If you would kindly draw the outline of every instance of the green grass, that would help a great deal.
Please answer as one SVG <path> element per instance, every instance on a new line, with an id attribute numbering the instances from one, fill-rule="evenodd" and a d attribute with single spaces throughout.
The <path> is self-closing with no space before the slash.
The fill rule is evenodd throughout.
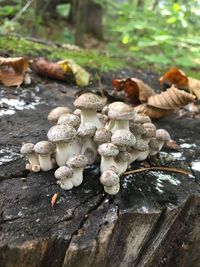
<path id="1" fill-rule="evenodd" d="M 126 63 L 119 59 L 102 54 L 94 50 L 72 50 L 64 48 L 58 48 L 54 46 L 49 45 L 49 46 L 34 42 L 21 37 L 20 38 L 16 37 L 10 37 L 4 36 L 0 38 L 0 54 L 8 53 L 12 56 L 19 56 L 32 58 L 35 57 L 44 57 L 50 60 L 56 61 L 70 58 L 74 60 L 79 64 L 84 67 L 88 67 L 92 69 L 97 69 L 102 72 L 114 71 L 122 68 L 126 67 Z"/>

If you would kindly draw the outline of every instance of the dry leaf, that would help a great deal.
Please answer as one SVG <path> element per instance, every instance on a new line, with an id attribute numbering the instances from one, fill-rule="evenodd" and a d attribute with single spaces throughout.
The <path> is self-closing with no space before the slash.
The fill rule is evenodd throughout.
<path id="1" fill-rule="evenodd" d="M 178 108 L 186 105 L 194 101 L 196 97 L 195 96 L 184 91 L 178 89 L 173 86 L 172 87 L 168 89 L 160 94 L 155 95 L 148 98 L 147 104 L 151 106 L 163 109 L 170 110 Z"/>
<path id="2" fill-rule="evenodd" d="M 124 91 L 128 99 L 129 98 L 134 104 L 136 103 L 140 103 L 147 102 L 147 99 L 151 96 L 155 95 L 155 91 L 141 80 L 134 78 L 130 78 L 126 79 L 116 79 L 112 80 L 112 84 L 117 91 L 125 90 Z"/>
<path id="3" fill-rule="evenodd" d="M 47 77 L 53 79 L 65 81 L 67 80 L 67 76 L 64 70 L 56 63 L 51 62 L 43 58 L 39 58 L 35 60 L 34 60 L 31 66 L 36 73 L 42 76 Z"/>
<path id="4" fill-rule="evenodd" d="M 169 87 L 174 84 L 177 88 L 184 89 L 188 88 L 188 78 L 185 73 L 181 70 L 175 67 L 173 67 L 173 68 L 166 72 L 159 80 L 161 85 L 162 85 L 168 88 Z"/>
<path id="5" fill-rule="evenodd" d="M 170 114 L 173 110 L 169 110 L 158 108 L 151 106 L 150 106 L 147 104 L 142 104 L 136 107 L 135 108 L 136 112 L 141 113 L 143 113 L 147 115 L 152 119 L 157 119 L 161 118 Z"/>
<path id="6" fill-rule="evenodd" d="M 89 82 L 90 78 L 90 74 L 80 66 L 72 60 L 71 59 L 67 59 L 62 61 L 57 62 L 57 64 L 59 64 L 64 71 L 65 73 L 70 72 L 72 72 L 74 74 L 76 81 L 77 85 L 82 86 L 87 86 Z"/>
<path id="7" fill-rule="evenodd" d="M 16 58 L 6 58 L 0 57 L 0 80 L 4 85 L 9 87 L 12 86 L 20 86 L 23 82 L 25 72 L 28 70 L 28 60 L 24 58 L 20 57 Z"/>

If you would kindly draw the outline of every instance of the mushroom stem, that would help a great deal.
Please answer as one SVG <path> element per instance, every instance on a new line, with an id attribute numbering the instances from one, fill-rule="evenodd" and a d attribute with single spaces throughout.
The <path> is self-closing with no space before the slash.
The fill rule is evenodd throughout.
<path id="1" fill-rule="evenodd" d="M 117 130 L 121 129 L 128 130 L 129 130 L 129 121 L 127 120 L 115 120 L 111 119 L 108 124 L 106 128 L 106 129 L 111 131 L 113 133 Z"/>
<path id="2" fill-rule="evenodd" d="M 116 172 L 119 176 L 124 173 L 127 169 L 129 164 L 127 163 L 129 162 L 123 161 L 119 161 L 121 160 L 117 161 L 116 160 L 117 171 Z"/>
<path id="3" fill-rule="evenodd" d="M 48 171 L 52 169 L 53 168 L 53 164 L 52 163 L 50 154 L 47 154 L 43 155 L 39 155 L 39 163 L 41 167 L 41 170 L 44 171 Z"/>
<path id="4" fill-rule="evenodd" d="M 138 156 L 136 160 L 141 161 L 145 160 L 148 156 L 149 154 L 149 149 L 145 151 L 141 151 Z"/>
<path id="5" fill-rule="evenodd" d="M 31 153 L 26 155 L 26 156 L 31 166 L 35 165 L 39 165 L 39 161 L 38 156 L 35 152 Z"/>
<path id="6" fill-rule="evenodd" d="M 56 143 L 56 161 L 58 165 L 59 166 L 63 166 L 65 165 L 67 160 L 71 157 L 78 152 L 80 152 L 80 147 L 76 141 L 75 139 L 75 141 L 68 143 L 60 142 Z"/>
<path id="7" fill-rule="evenodd" d="M 81 150 L 81 154 L 87 157 L 88 161 L 88 164 L 90 164 L 94 163 L 95 160 L 97 155 L 97 148 L 94 142 L 91 138 L 92 137 L 87 137 L 83 138 L 83 144 Z"/>
<path id="8" fill-rule="evenodd" d="M 58 186 L 59 184 L 61 188 L 65 190 L 69 190 L 73 188 L 73 184 L 71 180 L 71 178 L 65 178 L 63 179 L 62 179 L 58 181 L 57 182 Z"/>
<path id="9" fill-rule="evenodd" d="M 104 186 L 104 191 L 110 195 L 114 195 L 118 193 L 120 189 L 120 184 L 119 183 L 113 186 Z"/>
<path id="10" fill-rule="evenodd" d="M 73 186 L 78 187 L 83 181 L 83 168 L 73 168 L 73 174 L 71 178 L 71 179 Z"/>
<path id="11" fill-rule="evenodd" d="M 111 157 L 101 156 L 101 158 L 100 169 L 102 174 L 104 171 L 111 170 L 114 168 L 114 169 L 118 169 L 116 168 L 118 167 L 116 162 L 113 157 Z"/>
<path id="12" fill-rule="evenodd" d="M 93 110 L 81 110 L 81 124 L 84 125 L 84 124 L 89 122 L 90 123 L 91 123 L 98 128 L 99 128 L 103 127 L 103 123 L 101 122 L 97 116 L 97 112 Z"/>

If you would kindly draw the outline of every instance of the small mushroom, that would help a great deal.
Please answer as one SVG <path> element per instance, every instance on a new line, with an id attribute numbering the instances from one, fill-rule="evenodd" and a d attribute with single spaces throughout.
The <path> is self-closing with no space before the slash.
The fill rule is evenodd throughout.
<path id="1" fill-rule="evenodd" d="M 70 109 L 66 107 L 57 107 L 52 110 L 51 111 L 48 115 L 48 119 L 51 123 L 56 124 L 61 115 L 71 113 Z"/>
<path id="2" fill-rule="evenodd" d="M 101 111 L 105 103 L 105 100 L 102 98 L 92 93 L 87 93 L 80 95 L 74 102 L 74 106 L 79 109 L 81 110 L 81 125 L 83 125 L 86 123 L 91 123 L 98 128 L 104 127 L 101 121 L 99 119 L 97 115 L 97 111 Z"/>
<path id="3" fill-rule="evenodd" d="M 114 102 L 109 105 L 108 105 L 107 109 L 104 109 L 104 112 L 107 113 L 110 120 L 106 126 L 104 127 L 108 130 L 109 130 L 113 133 L 117 130 L 121 129 L 128 130 L 129 130 L 129 121 L 134 119 L 136 115 L 136 114 L 132 106 L 130 106 L 122 102 Z"/>
<path id="4" fill-rule="evenodd" d="M 115 169 L 116 171 L 117 167 L 114 157 L 116 157 L 117 156 L 119 152 L 118 147 L 111 143 L 104 143 L 99 146 L 97 152 L 101 155 L 101 159 L 100 168 L 102 174 L 105 171 L 112 169 L 112 170 Z"/>
<path id="5" fill-rule="evenodd" d="M 102 173 L 100 177 L 100 181 L 103 185 L 104 187 L 104 191 L 110 195 L 114 195 L 118 193 L 120 188 L 120 181 L 119 177 L 115 172 L 111 170 L 107 170 Z"/>
<path id="6" fill-rule="evenodd" d="M 80 117 L 79 117 L 76 115 L 72 114 L 68 113 L 70 114 L 65 114 L 61 115 L 61 116 L 58 120 L 57 124 L 60 125 L 58 124 L 63 124 L 69 126 L 67 125 L 74 127 L 76 130 L 79 127 L 80 123 Z"/>
<path id="7" fill-rule="evenodd" d="M 146 132 L 140 137 L 145 141 L 146 141 L 147 145 L 149 143 L 150 139 L 156 136 L 156 126 L 152 123 L 144 123 L 143 126 L 144 127 Z"/>
<path id="8" fill-rule="evenodd" d="M 149 152 L 149 147 L 147 143 L 142 139 L 137 139 L 136 143 L 133 146 L 130 150 L 130 163 L 134 162 L 135 160 L 139 160 L 139 161 L 144 159 L 148 156 Z"/>
<path id="9" fill-rule="evenodd" d="M 136 140 L 135 136 L 128 130 L 121 129 L 121 130 L 114 131 L 116 132 L 112 135 L 111 140 L 111 142 L 118 147 L 119 151 L 126 151 L 128 147 L 132 147 L 135 144 Z"/>
<path id="10" fill-rule="evenodd" d="M 126 151 L 122 152 L 124 151 L 121 152 L 117 155 L 115 159 L 117 166 L 116 172 L 119 176 L 124 173 L 127 169 L 130 161 L 130 153 L 129 153 Z"/>
<path id="11" fill-rule="evenodd" d="M 85 124 L 80 126 L 77 133 L 78 137 L 81 139 L 82 143 L 81 151 L 80 153 L 85 156 L 86 156 L 88 160 L 88 164 L 90 164 L 94 163 L 95 160 L 97 155 L 97 148 L 92 138 L 94 135 L 96 130 L 96 126 L 95 126 L 91 123 L 85 123 Z"/>
<path id="12" fill-rule="evenodd" d="M 130 132 L 133 133 L 136 138 L 136 139 L 140 139 L 142 137 L 140 136 L 146 133 L 146 130 L 142 124 L 143 123 L 135 123 L 134 121 L 130 121 Z"/>
<path id="13" fill-rule="evenodd" d="M 94 141 L 98 146 L 104 143 L 107 143 L 111 141 L 112 132 L 104 128 L 100 128 L 96 130 L 94 137 Z"/>
<path id="14" fill-rule="evenodd" d="M 26 164 L 26 169 L 27 169 L 31 171 L 36 172 L 40 171 L 40 166 L 38 157 L 34 150 L 34 144 L 30 143 L 26 143 L 22 145 L 21 150 L 20 149 L 21 154 L 25 155 L 29 162 L 29 164 Z"/>
<path id="15" fill-rule="evenodd" d="M 142 113 L 138 114 L 138 112 L 134 120 L 135 123 L 141 123 L 142 124 L 151 122 L 151 121 L 150 117 L 145 114 L 140 114 Z"/>
<path id="16" fill-rule="evenodd" d="M 41 141 L 37 143 L 36 143 L 34 147 L 34 151 L 38 154 L 39 162 L 40 166 L 42 171 L 48 171 L 52 169 L 53 168 L 53 164 L 51 158 L 51 156 L 54 152 L 55 148 L 53 144 L 51 142 L 47 141 Z"/>
<path id="17" fill-rule="evenodd" d="M 151 138 L 149 142 L 149 155 L 152 156 L 156 155 L 159 151 L 160 150 L 159 147 L 159 140 L 158 142 L 157 138 Z"/>
<path id="18" fill-rule="evenodd" d="M 68 160 L 66 164 L 73 169 L 73 174 L 71 178 L 71 180 L 74 186 L 76 187 L 80 185 L 83 181 L 83 172 L 84 168 L 87 164 L 88 160 L 87 159 L 84 155 L 78 154 Z"/>
<path id="19" fill-rule="evenodd" d="M 162 129 L 158 129 L 157 131 L 156 129 L 156 137 L 159 143 L 159 151 L 161 150 L 165 142 L 169 141 L 171 139 L 170 135 L 166 130 Z"/>
<path id="20" fill-rule="evenodd" d="M 69 158 L 75 154 L 79 153 L 81 147 L 79 147 L 75 139 L 76 135 L 76 131 L 73 127 L 64 125 L 56 125 L 52 127 L 51 127 L 47 134 L 49 141 L 56 144 L 56 161 L 59 167 L 60 166 L 64 166 L 66 162 Z"/>
<path id="21" fill-rule="evenodd" d="M 61 167 L 60 167 L 56 170 L 54 174 L 56 179 L 58 179 L 57 184 L 59 184 L 61 188 L 65 190 L 69 190 L 73 188 L 73 184 L 71 178 L 73 175 L 73 169 L 67 166 L 63 166 Z"/>

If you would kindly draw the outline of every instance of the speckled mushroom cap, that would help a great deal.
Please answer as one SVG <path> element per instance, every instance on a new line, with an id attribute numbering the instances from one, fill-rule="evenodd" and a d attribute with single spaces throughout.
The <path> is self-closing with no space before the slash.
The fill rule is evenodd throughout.
<path id="1" fill-rule="evenodd" d="M 112 135 L 111 140 L 112 143 L 117 146 L 124 147 L 133 146 L 135 144 L 136 140 L 135 136 L 128 130 L 122 129 L 116 131 L 114 131 L 116 132 Z"/>
<path id="2" fill-rule="evenodd" d="M 69 108 L 65 107 L 57 107 L 53 109 L 48 115 L 48 120 L 53 123 L 57 123 L 58 120 L 61 115 L 66 114 L 71 112 Z"/>
<path id="3" fill-rule="evenodd" d="M 79 109 L 75 109 L 73 113 L 75 115 L 80 117 L 81 115 L 81 110 Z"/>
<path id="4" fill-rule="evenodd" d="M 149 149 L 149 145 L 142 139 L 138 139 L 134 145 L 133 148 L 133 150 L 143 151 L 147 151 Z"/>
<path id="5" fill-rule="evenodd" d="M 116 158 L 116 161 L 129 162 L 130 160 L 130 153 L 129 153 L 126 151 L 122 151 L 116 156 L 115 160 Z"/>
<path id="6" fill-rule="evenodd" d="M 129 125 L 130 129 L 131 132 L 136 135 L 141 135 L 146 133 L 146 131 L 144 127 L 141 123 L 135 123 L 134 121 L 130 121 Z"/>
<path id="7" fill-rule="evenodd" d="M 56 179 L 60 180 L 72 177 L 73 173 L 73 169 L 67 166 L 64 166 L 60 167 L 56 170 L 54 174 Z"/>
<path id="8" fill-rule="evenodd" d="M 142 136 L 146 138 L 152 138 L 156 136 L 156 126 L 152 123 L 144 123 L 143 126 L 144 127 L 146 131 Z"/>
<path id="9" fill-rule="evenodd" d="M 145 114 L 137 114 L 134 120 L 136 124 L 137 123 L 143 123 L 141 124 L 146 123 L 151 122 L 151 121 L 150 117 Z"/>
<path id="10" fill-rule="evenodd" d="M 99 111 L 97 110 L 102 110 L 103 107 L 105 103 L 105 99 L 104 99 L 97 95 L 92 93 L 87 93 L 80 95 L 74 102 L 74 106 L 79 109 L 88 110 L 94 110 Z"/>
<path id="11" fill-rule="evenodd" d="M 101 174 L 100 178 L 100 182 L 105 186 L 109 187 L 117 185 L 120 181 L 119 177 L 115 172 L 111 170 L 106 170 L 108 171 L 105 171 Z"/>
<path id="12" fill-rule="evenodd" d="M 158 129 L 156 132 L 156 138 L 161 141 L 169 141 L 171 138 L 169 134 L 166 130 L 162 129 Z"/>
<path id="13" fill-rule="evenodd" d="M 52 154 L 54 152 L 55 148 L 53 144 L 51 142 L 47 141 L 42 141 L 38 142 L 36 145 L 35 143 L 34 150 L 35 152 L 39 154 Z"/>
<path id="14" fill-rule="evenodd" d="M 159 149 L 159 143 L 157 138 L 151 138 L 148 144 L 150 149 L 155 150 L 153 151 L 158 151 Z"/>
<path id="15" fill-rule="evenodd" d="M 58 120 L 57 124 L 62 124 L 71 126 L 75 128 L 77 128 L 80 124 L 81 121 L 79 116 L 72 114 L 63 114 Z"/>
<path id="16" fill-rule="evenodd" d="M 68 160 L 66 164 L 71 167 L 74 168 L 82 168 L 86 166 L 88 161 L 88 160 L 84 155 L 78 154 L 76 155 L 75 155 Z"/>
<path id="17" fill-rule="evenodd" d="M 59 142 L 65 142 L 67 143 L 73 141 L 76 136 L 76 131 L 73 127 L 64 125 L 56 125 L 52 127 L 51 127 L 47 134 L 48 140 L 54 143 Z"/>
<path id="18" fill-rule="evenodd" d="M 22 145 L 21 150 L 20 149 L 21 154 L 30 154 L 34 152 L 34 144 L 32 143 L 26 143 Z"/>
<path id="19" fill-rule="evenodd" d="M 112 119 L 121 120 L 131 120 L 135 119 L 136 113 L 132 106 L 126 104 L 122 102 L 114 102 L 108 105 L 108 117 Z"/>
<path id="20" fill-rule="evenodd" d="M 101 128 L 97 129 L 94 136 L 94 140 L 97 144 L 101 144 L 110 142 L 112 134 L 112 132 L 104 128 Z"/>
<path id="21" fill-rule="evenodd" d="M 90 137 L 94 136 L 96 130 L 96 126 L 95 126 L 91 123 L 85 123 L 84 125 L 80 125 L 79 129 L 78 127 L 77 135 L 80 137 Z"/>
<path id="22" fill-rule="evenodd" d="M 118 155 L 119 151 L 117 147 L 118 146 L 113 145 L 115 144 L 109 143 L 106 143 L 102 144 L 99 146 L 97 152 L 98 150 L 98 152 L 101 156 L 110 157 L 116 157 Z"/>

